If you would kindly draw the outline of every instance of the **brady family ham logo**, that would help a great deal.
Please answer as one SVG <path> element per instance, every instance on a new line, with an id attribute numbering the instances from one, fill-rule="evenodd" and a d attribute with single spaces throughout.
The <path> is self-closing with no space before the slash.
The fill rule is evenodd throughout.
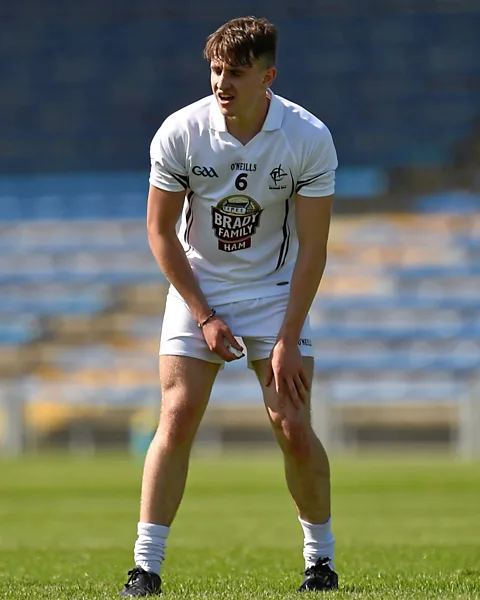
<path id="1" fill-rule="evenodd" d="M 251 245 L 251 238 L 255 233 L 260 221 L 262 210 L 257 202 L 249 196 L 241 195 L 231 195 L 221 200 L 216 207 L 211 207 L 212 217 L 212 225 L 215 235 L 218 239 L 218 246 L 220 250 L 227 252 L 231 252 L 249 248 Z"/>

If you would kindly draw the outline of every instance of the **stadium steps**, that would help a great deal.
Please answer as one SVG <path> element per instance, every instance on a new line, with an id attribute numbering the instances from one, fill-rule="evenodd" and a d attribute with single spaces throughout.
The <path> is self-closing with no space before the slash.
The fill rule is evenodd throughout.
<path id="1" fill-rule="evenodd" d="M 339 410 L 385 403 L 392 407 L 407 402 L 430 406 L 433 415 L 436 406 L 453 404 L 464 393 L 462 385 L 480 366 L 477 337 L 480 314 L 480 296 L 457 289 L 424 289 L 417 287 L 399 292 L 400 279 L 420 281 L 453 273 L 476 279 L 476 266 L 467 271 L 463 264 L 477 265 L 475 240 L 480 230 L 480 219 L 474 215 L 428 214 L 334 218 L 332 225 L 330 258 L 324 280 L 313 305 L 311 320 L 317 354 L 317 374 L 330 393 Z M 158 408 L 159 394 L 157 367 L 158 344 L 166 286 L 156 273 L 140 280 L 127 274 L 127 281 L 96 276 L 80 281 L 33 281 L 1 283 L 0 315 L 12 315 L 16 308 L 41 314 L 42 327 L 48 326 L 49 337 L 26 345 L 30 359 L 19 359 L 18 351 L 5 347 L 12 373 L 21 373 L 18 360 L 33 373 L 28 389 L 29 406 L 39 412 L 42 431 L 46 432 L 48 417 L 60 404 L 70 407 L 62 418 L 63 427 L 99 422 L 110 414 L 122 414 L 124 429 L 145 402 Z M 58 253 L 61 247 L 68 253 L 88 250 L 89 258 L 97 253 L 108 255 L 104 266 L 128 239 L 133 253 L 137 253 L 136 241 L 144 235 L 144 222 L 78 223 L 78 232 L 71 223 L 13 224 L 0 229 L 0 248 L 13 255 L 17 239 L 23 244 L 23 253 L 39 251 L 39 255 Z M 252 373 L 245 374 L 245 358 L 224 368 L 214 388 L 207 418 L 223 420 L 229 435 L 239 435 L 241 427 L 240 405 L 249 406 L 244 412 L 245 426 L 252 431 L 266 423 L 257 382 Z M 84 301 L 94 306 L 97 297 L 101 309 L 94 314 L 83 314 L 78 307 Z M 150 260 L 144 246 L 137 256 Z M 70 301 L 70 314 L 59 314 Z M 81 249 L 81 235 L 87 245 Z"/>
<path id="2" fill-rule="evenodd" d="M 38 363 L 36 350 L 34 345 L 8 345 L 4 344 L 0 346 L 0 386 L 2 378 L 7 379 L 17 378 L 25 375 L 31 372 L 35 368 Z"/>
<path id="3" fill-rule="evenodd" d="M 44 382 L 54 382 L 60 384 L 66 383 L 80 387 L 85 386 L 121 386 L 125 385 L 129 386 L 134 385 L 158 385 L 158 372 L 154 367 L 156 360 L 152 368 L 140 370 L 138 367 L 136 369 L 127 367 L 110 369 L 106 367 L 94 369 L 79 368 L 72 372 L 66 372 L 62 369 L 52 367 L 35 369 L 34 374 L 36 376 Z"/>
<path id="4" fill-rule="evenodd" d="M 13 345 L 25 345 L 38 338 L 41 332 L 39 325 L 38 320 L 33 317 L 23 316 L 18 315 L 14 320 L 7 315 L 2 315 L 0 318 L 0 346 L 4 345 L 8 346 Z"/>
<path id="5" fill-rule="evenodd" d="M 146 282 L 123 287 L 117 294 L 117 298 L 124 311 L 128 311 L 131 315 L 149 315 L 156 316 L 163 314 L 168 288 L 168 284 L 162 280 L 153 279 Z"/>
<path id="6" fill-rule="evenodd" d="M 14 30 L 25 31 L 20 37 L 4 35 L 5 64 L 19 67 L 8 72 L 3 100 L 12 118 L 6 120 L 4 171 L 47 170 L 53 165 L 62 170 L 116 169 L 119 173 L 130 164 L 144 170 L 145 140 L 151 139 L 159 114 L 167 115 L 177 108 L 174 97 L 183 96 L 193 101 L 205 87 L 201 54 L 192 50 L 203 45 L 205 34 L 232 15 L 228 5 L 217 1 L 214 6 L 191 2 L 187 5 L 139 3 L 126 9 L 123 3 L 100 10 L 95 2 L 87 0 L 80 6 L 72 5 L 67 26 L 49 5 L 41 11 L 33 1 L 9 8 Z M 480 10 L 475 2 L 431 3 L 421 12 L 411 12 L 409 2 L 356 4 L 352 1 L 336 3 L 268 1 L 263 10 L 276 15 L 282 39 L 295 39 L 301 29 L 303 44 L 279 49 L 280 85 L 285 94 L 322 116 L 335 134 L 343 164 L 390 165 L 413 162 L 416 149 L 421 160 L 441 160 L 446 154 L 463 117 L 477 97 L 477 42 Z M 405 107 L 413 104 L 423 123 L 442 101 L 448 110 L 441 125 L 422 135 Z M 167 56 L 173 41 L 180 35 L 186 41 L 172 59 L 171 69 L 155 63 L 155 56 Z M 378 114 L 387 103 L 392 107 L 387 120 L 396 137 L 378 121 Z M 236 4 L 237 13 L 251 14 L 252 3 L 242 1 Z M 34 124 L 16 137 L 15 123 L 30 121 Z M 122 24 L 122 36 L 117 35 L 118 13 L 133 15 Z M 85 14 L 89 14 L 88 35 L 85 35 Z M 386 152 L 392 145 L 396 152 Z M 176 96 L 167 92 L 175 88 Z"/>

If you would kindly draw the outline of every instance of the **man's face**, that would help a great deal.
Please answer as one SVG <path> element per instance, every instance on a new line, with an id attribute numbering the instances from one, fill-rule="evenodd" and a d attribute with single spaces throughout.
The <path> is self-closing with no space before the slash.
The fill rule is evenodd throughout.
<path id="1" fill-rule="evenodd" d="M 275 74 L 275 67 L 267 68 L 262 61 L 255 61 L 251 67 L 237 66 L 231 66 L 224 62 L 213 60 L 211 64 L 211 82 L 212 90 L 222 113 L 226 117 L 246 118 L 265 97 L 266 91 L 273 81 Z"/>

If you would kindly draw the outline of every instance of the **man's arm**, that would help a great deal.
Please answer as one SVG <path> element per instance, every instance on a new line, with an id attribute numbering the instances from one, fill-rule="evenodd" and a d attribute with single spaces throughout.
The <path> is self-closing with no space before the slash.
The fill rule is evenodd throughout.
<path id="1" fill-rule="evenodd" d="M 272 352 L 271 368 L 267 374 L 266 384 L 270 385 L 274 380 L 277 393 L 282 396 L 288 396 L 295 406 L 299 407 L 308 398 L 309 382 L 304 370 L 302 358 L 298 343 L 304 323 L 320 283 L 326 263 L 328 239 L 333 199 L 333 195 L 321 197 L 307 197 L 296 195 L 296 225 L 299 243 L 297 258 L 292 277 L 289 299 L 283 321 L 277 337 L 277 342 Z"/>
<path id="2" fill-rule="evenodd" d="M 169 282 L 176 288 L 187 304 L 197 322 L 201 322 L 208 317 L 211 310 L 205 297 L 195 277 L 176 232 L 176 225 L 182 210 L 185 196 L 185 192 L 168 192 L 150 185 L 147 208 L 147 229 L 150 248 L 160 268 Z"/>
<path id="3" fill-rule="evenodd" d="M 298 254 L 292 277 L 289 300 L 283 323 L 277 338 L 287 343 L 297 344 L 306 318 L 318 289 L 325 268 L 327 256 L 327 248 L 333 200 L 333 195 L 322 197 L 305 197 L 297 194 L 296 203 L 296 225 L 299 243 Z"/>
<path id="4" fill-rule="evenodd" d="M 176 289 L 185 301 L 197 323 L 202 323 L 211 314 L 211 309 L 195 277 L 176 232 L 176 225 L 182 211 L 185 195 L 185 191 L 175 192 L 166 191 L 150 185 L 147 208 L 147 223 L 148 239 L 151 251 L 166 278 Z M 208 321 L 202 330 L 209 348 L 225 360 L 230 361 L 237 357 L 226 349 L 223 338 L 227 338 L 230 343 L 239 350 L 243 350 L 233 336 L 228 327 L 221 319 L 216 317 Z"/>

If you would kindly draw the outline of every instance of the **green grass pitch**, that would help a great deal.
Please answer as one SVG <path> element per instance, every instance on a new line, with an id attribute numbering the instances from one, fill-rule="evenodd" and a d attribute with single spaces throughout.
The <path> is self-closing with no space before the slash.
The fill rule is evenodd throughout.
<path id="1" fill-rule="evenodd" d="M 448 458 L 409 457 L 332 459 L 334 532 L 337 539 L 336 565 L 342 588 L 331 596 L 338 599 L 438 599 L 480 598 L 480 464 L 464 464 Z M 102 455 L 89 459 L 53 456 L 0 462 L 0 596 L 1 600 L 116 598 L 132 562 L 132 549 L 135 538 L 142 462 L 138 459 Z M 279 454 L 248 453 L 218 457 L 193 456 L 186 496 L 171 531 L 163 575 L 165 597 L 173 599 L 243 599 L 298 598 L 295 588 L 300 584 L 303 566 L 301 530 L 285 487 Z"/>

